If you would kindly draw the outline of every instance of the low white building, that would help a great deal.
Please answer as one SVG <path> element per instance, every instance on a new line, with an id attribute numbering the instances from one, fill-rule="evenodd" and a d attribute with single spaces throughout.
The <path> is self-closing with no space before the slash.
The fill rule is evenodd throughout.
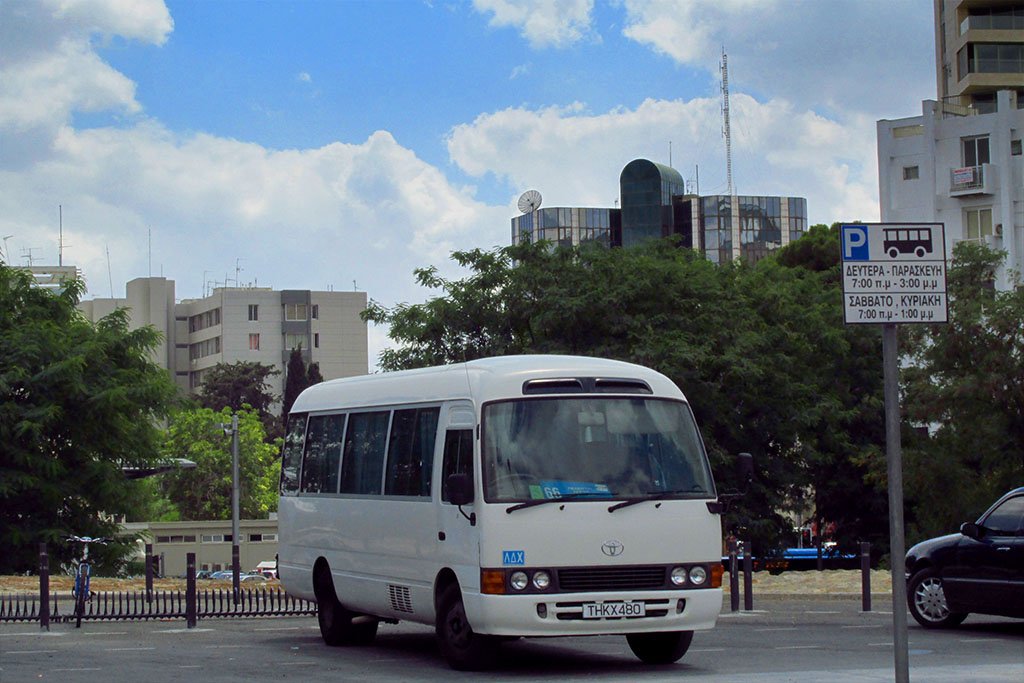
<path id="1" fill-rule="evenodd" d="M 1007 252 L 1006 266 L 997 274 L 996 288 L 1004 291 L 1015 285 L 1011 270 L 1019 274 L 1024 268 L 1024 176 L 1021 135 L 1024 129 L 1024 99 L 1015 90 L 1002 90 L 997 93 L 995 111 L 981 114 L 979 109 L 929 100 L 923 102 L 921 116 L 877 122 L 881 221 L 887 223 L 910 222 L 942 222 L 945 226 L 947 259 L 956 243 L 966 240 L 984 243 Z"/>

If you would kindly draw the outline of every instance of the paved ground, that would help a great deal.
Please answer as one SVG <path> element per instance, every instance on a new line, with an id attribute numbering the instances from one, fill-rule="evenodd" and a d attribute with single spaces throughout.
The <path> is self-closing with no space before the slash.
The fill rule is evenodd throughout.
<path id="1" fill-rule="evenodd" d="M 578 680 L 777 683 L 781 681 L 834 681 L 854 683 L 893 681 L 894 670 L 891 604 L 878 604 L 871 613 L 861 612 L 859 599 L 786 598 L 780 593 L 755 599 L 755 611 L 731 613 L 726 600 L 717 628 L 696 634 L 690 650 L 678 664 L 664 667 L 645 666 L 632 656 L 621 636 L 550 639 L 523 639 L 506 644 L 495 654 L 494 669 L 484 674 L 466 674 L 450 671 L 440 657 L 431 628 L 414 624 L 384 625 L 374 646 L 363 648 L 330 648 L 323 645 L 313 617 L 264 619 L 213 619 L 201 621 L 196 629 L 185 629 L 183 620 L 140 622 L 86 622 L 80 630 L 69 624 L 56 624 L 48 634 L 33 624 L 0 624 L 0 680 L 4 683 L 55 680 L 83 683 L 138 680 L 231 683 L 277 680 L 470 681 L 574 681 Z M 944 683 L 967 681 L 1020 683 L 1024 678 L 1024 621 L 971 615 L 960 629 L 933 632 L 911 624 L 908 635 L 911 680 Z"/>

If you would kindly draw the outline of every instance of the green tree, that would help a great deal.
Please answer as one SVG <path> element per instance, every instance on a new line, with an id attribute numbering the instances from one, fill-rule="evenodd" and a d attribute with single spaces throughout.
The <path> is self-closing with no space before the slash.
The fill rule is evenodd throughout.
<path id="1" fill-rule="evenodd" d="M 731 461 L 734 454 L 747 450 L 756 456 L 758 480 L 750 494 L 735 505 L 729 523 L 763 549 L 779 542 L 787 524 L 777 512 L 803 497 L 809 483 L 803 438 L 819 429 L 835 405 L 827 397 L 830 379 L 820 371 L 831 350 L 829 344 L 843 340 L 840 301 L 829 273 L 786 267 L 769 258 L 753 267 L 741 264 L 715 264 L 667 239 L 628 249 L 551 248 L 549 243 L 524 244 L 488 252 L 478 250 L 454 253 L 453 258 L 472 272 L 461 280 L 443 280 L 434 268 L 416 271 L 420 284 L 444 292 L 422 304 L 385 308 L 372 301 L 364 319 L 389 326 L 396 348 L 383 351 L 379 363 L 387 370 L 463 361 L 484 356 L 526 353 L 571 353 L 615 358 L 653 367 L 673 379 L 687 395 L 699 420 L 721 487 L 735 486 Z"/>
<path id="2" fill-rule="evenodd" d="M 199 396 L 199 403 L 203 407 L 218 411 L 226 407 L 234 411 L 240 411 L 247 406 L 257 412 L 270 439 L 280 436 L 284 433 L 275 416 L 270 411 L 270 406 L 279 399 L 271 390 L 267 378 L 279 375 L 280 371 L 270 365 L 247 361 L 237 361 L 233 363 L 219 363 L 204 373 L 203 381 Z"/>
<path id="3" fill-rule="evenodd" d="M 92 325 L 75 308 L 85 287 L 81 281 L 67 282 L 58 293 L 35 287 L 30 273 L 0 263 L 0 546 L 0 574 L 34 569 L 38 562 L 38 542 L 48 542 L 54 567 L 78 552 L 60 539 L 65 534 L 112 536 L 119 530 L 114 519 L 136 508 L 138 488 L 125 479 L 122 467 L 147 467 L 159 460 L 159 421 L 167 414 L 176 391 L 167 373 L 150 360 L 149 354 L 159 342 L 159 334 L 150 327 L 129 330 L 128 311 L 118 310 Z"/>
<path id="4" fill-rule="evenodd" d="M 171 471 L 160 476 L 163 493 L 176 507 L 180 520 L 231 519 L 232 463 L 232 438 L 225 434 L 221 425 L 231 423 L 233 411 L 226 407 L 218 412 L 205 408 L 182 411 L 173 416 L 161 448 L 164 458 L 184 458 L 197 463 L 193 469 Z M 276 498 L 280 469 L 279 453 L 281 442 L 267 443 L 263 425 L 256 410 L 235 411 L 239 419 L 239 502 L 240 517 L 248 519 L 260 519 L 276 509 Z"/>
<path id="5" fill-rule="evenodd" d="M 983 245 L 963 241 L 955 247 L 947 279 L 949 323 L 945 324 L 904 326 L 901 341 L 905 355 L 903 390 L 906 414 L 912 424 L 931 427 L 927 436 L 919 429 L 906 450 L 905 475 L 908 506 L 908 538 L 913 540 L 955 530 L 963 521 L 972 521 L 1003 493 L 1024 480 L 1024 286 L 997 292 L 992 285 L 995 273 L 1006 254 Z"/>
<path id="6" fill-rule="evenodd" d="M 282 402 L 281 420 L 283 425 L 294 402 L 303 391 L 310 386 L 322 382 L 323 378 L 320 372 L 318 363 L 310 363 L 308 367 L 303 363 L 301 347 L 291 349 L 286 371 L 285 387 Z"/>

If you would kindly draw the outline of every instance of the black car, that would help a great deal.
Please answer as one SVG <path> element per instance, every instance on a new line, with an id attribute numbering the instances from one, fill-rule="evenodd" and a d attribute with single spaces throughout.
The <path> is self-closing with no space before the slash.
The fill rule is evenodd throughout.
<path id="1" fill-rule="evenodd" d="M 961 623 L 969 613 L 976 613 L 1024 618 L 1024 486 L 1008 492 L 975 522 L 962 524 L 960 533 L 927 540 L 912 547 L 906 555 L 907 596 L 910 612 L 921 625 L 928 628 L 950 627 Z"/>

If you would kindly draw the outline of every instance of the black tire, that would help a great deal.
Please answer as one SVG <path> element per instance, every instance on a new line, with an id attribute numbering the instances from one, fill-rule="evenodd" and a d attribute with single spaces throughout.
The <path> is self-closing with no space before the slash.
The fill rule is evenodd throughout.
<path id="1" fill-rule="evenodd" d="M 325 568 L 317 572 L 315 591 L 317 602 L 317 618 L 323 641 L 329 646 L 361 645 L 365 646 L 373 643 L 379 623 L 376 619 L 365 617 L 357 623 L 353 621 L 361 616 L 348 610 L 338 601 L 329 570 Z"/>
<path id="2" fill-rule="evenodd" d="M 450 667 L 460 671 L 478 671 L 488 668 L 492 661 L 499 641 L 495 637 L 478 634 L 473 631 L 466 615 L 458 585 L 452 584 L 443 591 L 439 599 L 436 621 L 436 634 L 440 650 Z"/>
<path id="3" fill-rule="evenodd" d="M 927 628 L 947 628 L 955 626 L 963 622 L 967 614 L 950 611 L 946 602 L 942 580 L 937 571 L 930 566 L 915 573 L 908 584 L 907 593 L 908 607 L 915 620 L 921 625 Z"/>
<path id="4" fill-rule="evenodd" d="M 693 631 L 679 631 L 677 632 L 639 633 L 626 635 L 627 642 L 633 653 L 642 661 L 649 664 L 670 664 L 679 660 L 687 651 L 692 641 Z"/>

